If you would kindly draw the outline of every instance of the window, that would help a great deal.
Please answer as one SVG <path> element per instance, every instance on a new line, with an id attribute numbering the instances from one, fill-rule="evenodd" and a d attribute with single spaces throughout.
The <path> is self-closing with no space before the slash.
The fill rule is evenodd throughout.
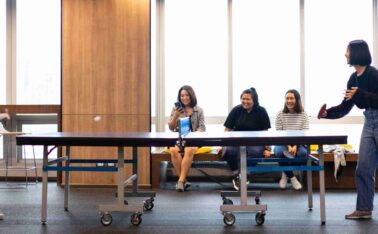
<path id="1" fill-rule="evenodd" d="M 61 76 L 61 0 L 0 0 L 0 104 L 60 104 Z M 37 115 L 27 117 L 26 121 L 19 116 L 14 116 L 7 124 L 8 131 L 19 131 L 38 132 L 42 130 L 52 132 L 57 130 L 57 121 L 56 116 L 51 118 L 44 116 Z M 0 152 L 2 159 L 5 153 L 9 153 L 13 161 L 19 162 L 22 158 L 21 147 L 16 147 L 13 142 L 2 137 L 0 145 Z M 30 158 L 32 154 L 32 149 L 26 146 L 26 159 Z M 42 150 L 36 148 L 36 158 L 42 158 Z M 14 125 L 23 122 L 24 128 Z M 30 123 L 28 118 L 33 118 Z M 23 121 L 17 121 L 21 118 Z"/>
<path id="2" fill-rule="evenodd" d="M 31 133 L 29 132 L 36 133 L 57 132 L 58 130 L 57 128 L 57 124 L 47 124 L 35 123 L 33 124 L 30 120 L 28 124 L 27 121 L 23 121 L 26 122 L 22 124 L 22 131 L 26 133 Z M 33 159 L 33 147 L 31 146 L 24 146 L 25 148 L 25 152 L 21 154 L 24 160 L 24 158 L 29 159 Z M 41 146 L 36 146 L 34 147 L 34 151 L 36 158 L 37 159 L 42 159 L 43 157 L 43 147 Z M 57 158 L 57 150 L 53 150 L 49 156 L 49 159 L 56 158 Z M 57 117 L 51 116 L 53 119 Z"/>
<path id="3" fill-rule="evenodd" d="M 180 87 L 186 84 L 192 86 L 196 94 L 198 101 L 198 105 L 205 109 L 205 116 L 221 116 L 228 112 L 227 105 L 219 105 L 219 103 L 227 103 L 227 29 L 227 0 L 165 0 L 165 105 L 165 115 L 169 116 L 171 112 L 173 105 L 177 98 L 178 91 Z"/>
<path id="4" fill-rule="evenodd" d="M 16 68 L 17 80 L 17 104 L 60 104 L 60 86 L 61 34 L 61 0 L 17 0 L 16 6 L 17 12 L 16 24 L 17 32 L 17 41 L 16 45 L 17 57 Z"/>
<path id="5" fill-rule="evenodd" d="M 318 0 L 314 1 L 300 0 L 283 1 L 279 0 L 255 1 L 247 0 L 157 0 L 156 10 L 159 28 L 157 34 L 157 44 L 152 46 L 164 51 L 163 55 L 156 55 L 157 63 L 163 60 L 162 65 L 156 67 L 157 81 L 163 87 L 165 99 L 161 101 L 156 93 L 156 118 L 151 121 L 158 131 L 167 131 L 166 121 L 169 116 L 179 88 L 186 83 L 192 85 L 196 92 L 200 106 L 204 108 L 208 131 L 223 131 L 223 124 L 230 107 L 240 103 L 240 95 L 243 90 L 253 86 L 259 93 L 261 105 L 266 108 L 274 126 L 274 119 L 277 112 L 283 108 L 285 92 L 289 89 L 296 89 L 301 92 L 306 112 L 310 115 L 311 129 L 332 129 L 339 131 L 350 132 L 348 141 L 357 149 L 363 121 L 362 111 L 355 108 L 346 118 L 329 121 L 316 119 L 317 111 L 324 102 L 331 106 L 340 104 L 348 78 L 353 71 L 346 63 L 344 55 L 348 41 L 356 39 L 365 39 L 370 46 L 373 57 L 377 57 L 377 50 L 373 51 L 373 45 L 377 45 L 376 18 L 377 11 L 376 6 L 377 0 Z M 164 39 L 162 43 L 159 39 Z"/>
<path id="6" fill-rule="evenodd" d="M 4 0 L 0 0 L 0 103 L 5 103 L 6 101 L 6 1 Z"/>
<path id="7" fill-rule="evenodd" d="M 274 116 L 283 106 L 285 92 L 289 89 L 294 89 L 300 90 L 300 76 L 299 69 L 300 63 L 299 54 L 299 1 L 288 1 L 276 0 L 264 1 L 234 0 L 233 5 L 233 101 L 233 105 L 240 104 L 240 95 L 244 89 L 255 87 L 259 95 L 260 104 L 266 108 L 270 116 Z"/>
<path id="8" fill-rule="evenodd" d="M 306 72 L 305 76 L 306 82 L 306 109 L 310 112 L 315 114 L 323 103 L 327 103 L 331 106 L 339 104 L 342 100 L 347 81 L 354 69 L 347 65 L 345 57 L 346 48 L 349 41 L 357 39 L 364 39 L 369 45 L 372 53 L 373 25 L 372 0 L 335 0 L 331 1 L 325 0 L 317 0 L 315 1 L 305 1 L 305 33 L 306 45 L 305 49 L 306 55 L 305 61 Z M 349 115 L 362 115 L 362 111 L 354 107 Z M 337 11 L 337 17 L 334 16 Z"/>

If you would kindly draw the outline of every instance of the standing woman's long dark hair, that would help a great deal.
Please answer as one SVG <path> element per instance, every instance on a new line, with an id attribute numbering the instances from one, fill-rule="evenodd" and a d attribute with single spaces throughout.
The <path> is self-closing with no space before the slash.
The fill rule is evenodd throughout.
<path id="1" fill-rule="evenodd" d="M 295 103 L 294 112 L 297 113 L 302 113 L 304 110 L 301 99 L 301 97 L 298 91 L 294 89 L 291 89 L 286 92 L 285 97 L 288 93 L 292 93 L 294 95 L 295 99 Z M 289 113 L 289 108 L 288 110 L 287 106 L 285 101 L 283 112 L 285 113 Z"/>

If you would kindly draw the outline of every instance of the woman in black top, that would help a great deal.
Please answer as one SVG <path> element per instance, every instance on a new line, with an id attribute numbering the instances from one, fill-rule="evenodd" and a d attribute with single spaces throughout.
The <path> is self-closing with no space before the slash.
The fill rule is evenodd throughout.
<path id="1" fill-rule="evenodd" d="M 244 90 L 241 95 L 241 104 L 234 107 L 229 114 L 224 124 L 225 128 L 225 131 L 260 131 L 267 130 L 271 127 L 269 117 L 265 108 L 259 105 L 257 91 L 253 88 L 249 88 L 251 89 Z M 223 149 L 223 153 L 228 164 L 230 168 L 233 172 L 235 176 L 233 180 L 234 189 L 239 190 L 239 182 L 240 184 L 239 174 L 240 152 L 239 147 L 227 147 Z M 266 157 L 270 157 L 270 148 L 263 146 L 248 146 L 247 149 L 247 157 L 251 158 Z"/>
<path id="2" fill-rule="evenodd" d="M 347 48 L 346 55 L 347 63 L 355 68 L 355 72 L 349 78 L 343 101 L 340 105 L 327 109 L 323 106 L 319 112 L 318 118 L 336 119 L 347 115 L 355 104 L 359 109 L 365 109 L 364 113 L 365 119 L 361 138 L 360 142 L 359 153 L 356 170 L 357 203 L 355 211 L 345 216 L 346 219 L 371 219 L 372 215 L 374 194 L 375 190 L 375 172 L 377 167 L 378 155 L 378 70 L 371 66 L 371 55 L 367 43 L 362 40 L 356 40 L 350 42 Z"/>

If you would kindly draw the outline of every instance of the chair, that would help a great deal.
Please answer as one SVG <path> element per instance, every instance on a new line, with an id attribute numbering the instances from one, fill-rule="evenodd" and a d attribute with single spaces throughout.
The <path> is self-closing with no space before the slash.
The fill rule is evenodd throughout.
<path id="1" fill-rule="evenodd" d="M 9 185 L 8 180 L 8 175 L 10 171 L 15 171 L 24 170 L 25 172 L 25 187 L 26 189 L 29 184 L 28 175 L 28 171 L 33 170 L 34 170 L 36 180 L 34 184 L 36 184 L 38 180 L 35 154 L 34 147 L 35 146 L 32 147 L 33 151 L 33 166 L 29 166 L 28 167 L 26 158 L 24 160 L 24 166 L 12 166 L 12 157 L 10 152 L 10 148 L 9 147 L 5 155 L 5 165 L 6 163 L 5 169 L 0 169 L 1 170 L 5 170 L 6 174 L 5 175 L 5 180 L 8 185 Z M 24 134 L 26 133 L 20 132 L 10 132 L 5 129 L 1 123 L 0 126 L 0 136 L 7 137 L 9 141 L 13 145 L 14 140 L 15 136 Z M 25 157 L 26 153 L 25 146 L 22 146 L 22 153 Z M 14 188 L 19 188 L 17 187 L 11 187 Z"/>

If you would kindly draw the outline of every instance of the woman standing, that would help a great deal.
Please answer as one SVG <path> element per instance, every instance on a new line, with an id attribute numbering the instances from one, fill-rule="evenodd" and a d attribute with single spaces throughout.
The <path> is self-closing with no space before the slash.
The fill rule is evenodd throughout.
<path id="1" fill-rule="evenodd" d="M 197 99 L 194 91 L 191 86 L 185 85 L 179 89 L 177 99 L 178 105 L 173 107 L 168 125 L 171 131 L 178 131 L 179 118 L 186 117 L 190 117 L 190 121 L 191 125 L 190 127 L 192 132 L 198 131 L 202 132 L 206 130 L 205 126 L 204 113 L 201 107 L 197 106 Z M 171 159 L 175 171 L 179 178 L 176 185 L 176 191 L 182 192 L 186 190 L 190 187 L 190 183 L 186 179 L 192 163 L 194 154 L 198 147 L 185 147 L 183 157 L 181 156 L 180 151 L 178 146 L 170 147 Z"/>
<path id="2" fill-rule="evenodd" d="M 309 120 L 308 116 L 304 110 L 299 92 L 295 89 L 291 89 L 286 92 L 285 97 L 285 102 L 283 110 L 279 111 L 276 117 L 275 125 L 277 130 L 304 130 L 309 129 Z M 290 145 L 284 146 L 274 146 L 274 153 L 277 158 L 282 158 L 287 157 L 291 158 L 296 157 L 305 157 L 307 153 L 307 147 L 302 145 Z M 287 184 L 288 179 L 290 179 L 292 185 L 295 190 L 299 190 L 303 187 L 294 175 L 292 171 L 284 171 L 280 180 L 279 185 L 281 189 L 285 189 Z M 287 163 L 280 163 L 280 165 L 290 165 Z"/>
<path id="3" fill-rule="evenodd" d="M 355 177 L 357 190 L 357 202 L 355 211 L 345 216 L 346 219 L 371 219 L 372 215 L 374 195 L 375 191 L 375 174 L 377 166 L 378 156 L 378 70 L 374 67 L 370 65 L 372 60 L 370 52 L 367 43 L 362 40 L 354 40 L 348 44 L 345 56 L 349 65 L 354 67 L 355 71 L 350 77 L 347 83 L 347 88 L 345 92 L 344 98 L 340 105 L 327 109 L 323 106 L 319 112 L 318 118 L 336 119 L 347 115 L 355 104 L 359 109 L 365 109 L 364 114 L 365 119 L 361 137 Z"/>

